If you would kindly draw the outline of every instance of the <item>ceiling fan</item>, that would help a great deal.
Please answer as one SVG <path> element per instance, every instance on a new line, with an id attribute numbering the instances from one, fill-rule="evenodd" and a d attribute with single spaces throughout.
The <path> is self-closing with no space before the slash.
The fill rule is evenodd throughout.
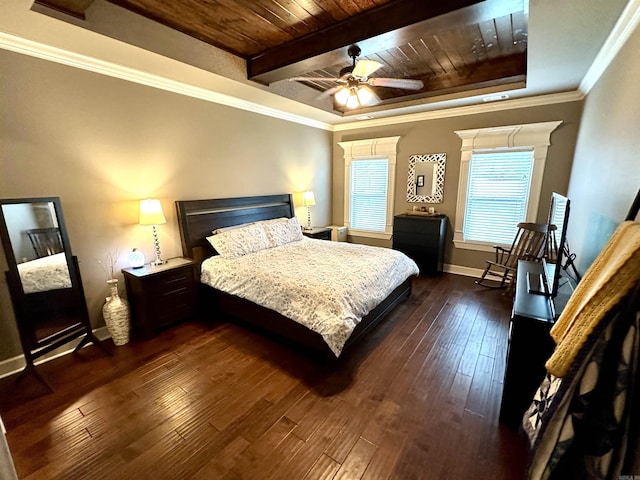
<path id="1" fill-rule="evenodd" d="M 322 96 L 334 95 L 335 102 L 350 109 L 362 106 L 376 105 L 380 100 L 370 87 L 386 87 L 413 90 L 420 90 L 424 85 L 421 80 L 394 78 L 370 78 L 370 75 L 383 66 L 380 62 L 369 60 L 356 60 L 361 53 L 361 49 L 356 45 L 350 45 L 347 54 L 352 58 L 353 64 L 340 70 L 339 77 L 293 77 L 288 80 L 295 81 L 308 81 L 313 82 L 321 81 L 325 82 L 330 81 L 335 81 L 338 85 L 325 91 Z"/>

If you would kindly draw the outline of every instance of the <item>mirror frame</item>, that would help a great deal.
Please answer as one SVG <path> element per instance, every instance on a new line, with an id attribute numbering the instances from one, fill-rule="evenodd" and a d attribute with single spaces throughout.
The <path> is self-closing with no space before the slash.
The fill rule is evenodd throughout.
<path id="1" fill-rule="evenodd" d="M 420 202 L 427 203 L 443 203 L 444 194 L 443 196 L 445 174 L 446 158 L 446 153 L 439 153 L 435 154 L 422 154 L 409 156 L 409 165 L 407 181 L 407 202 L 412 203 L 416 203 Z M 432 195 L 418 195 L 416 187 L 417 183 L 416 176 L 416 166 L 417 162 L 434 162 L 437 167 L 435 174 L 435 178 L 436 188 Z"/>
<path id="2" fill-rule="evenodd" d="M 52 391 L 52 387 L 35 369 L 35 360 L 76 339 L 81 339 L 74 349 L 74 353 L 90 342 L 94 344 L 110 356 L 110 353 L 94 335 L 91 326 L 77 258 L 72 253 L 59 197 L 43 197 L 37 198 L 0 199 L 0 233 L 8 269 L 5 273 L 14 311 L 15 318 L 25 358 L 26 365 L 17 380 L 30 372 Z M 36 203 L 53 203 L 66 260 L 71 284 L 71 288 L 61 288 L 25 293 L 4 213 L 2 206 L 16 204 L 33 204 Z"/>
<path id="3" fill-rule="evenodd" d="M 51 203 L 53 204 L 60 233 L 71 284 L 70 289 L 78 288 L 79 279 L 72 268 L 73 262 L 70 244 L 59 197 L 36 197 L 34 198 L 24 198 L 0 199 L 0 239 L 2 242 L 8 269 L 11 275 L 20 280 L 23 295 L 30 295 L 41 292 L 25 293 L 18 268 L 18 264 L 8 231 L 8 227 L 4 213 L 3 206 L 8 205 L 46 203 Z"/>

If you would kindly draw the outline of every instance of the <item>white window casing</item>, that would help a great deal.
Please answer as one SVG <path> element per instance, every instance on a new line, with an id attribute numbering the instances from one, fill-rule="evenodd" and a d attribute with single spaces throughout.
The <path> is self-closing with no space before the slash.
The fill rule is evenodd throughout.
<path id="1" fill-rule="evenodd" d="M 347 228 L 348 235 L 390 240 L 392 234 L 392 230 L 394 210 L 395 181 L 397 157 L 397 144 L 400 138 L 399 136 L 342 142 L 338 143 L 344 151 L 344 223 Z M 360 160 L 374 160 L 376 159 L 385 159 L 388 163 L 388 171 L 386 209 L 386 215 L 384 232 L 375 232 L 351 228 L 350 220 L 351 202 L 351 163 Z"/>
<path id="2" fill-rule="evenodd" d="M 464 225 L 470 163 L 473 153 L 492 153 L 512 150 L 533 149 L 533 166 L 525 222 L 535 222 L 537 215 L 548 148 L 550 144 L 550 134 L 563 122 L 559 121 L 539 123 L 477 129 L 454 131 L 462 139 L 460 170 L 454 231 L 454 243 L 457 248 L 485 251 L 493 251 L 493 243 L 485 242 L 476 242 L 465 240 L 463 231 Z"/>

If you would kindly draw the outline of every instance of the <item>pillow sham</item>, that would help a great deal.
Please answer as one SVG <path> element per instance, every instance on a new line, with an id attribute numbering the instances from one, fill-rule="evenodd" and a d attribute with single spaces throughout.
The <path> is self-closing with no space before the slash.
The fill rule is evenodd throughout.
<path id="1" fill-rule="evenodd" d="M 243 228 L 256 223 L 257 222 L 249 222 L 251 223 L 247 223 L 231 226 L 219 228 L 215 230 L 212 231 L 213 234 L 223 233 L 224 232 L 237 229 L 239 228 Z"/>
<path id="2" fill-rule="evenodd" d="M 297 216 L 289 219 L 278 219 L 261 222 L 271 247 L 278 246 L 301 240 L 303 237 L 302 231 Z"/>
<path id="3" fill-rule="evenodd" d="M 209 242 L 218 253 L 219 255 L 227 257 L 237 257 L 256 252 L 271 247 L 264 228 L 260 225 L 254 224 L 250 224 L 240 228 L 235 228 L 218 233 L 206 238 Z"/>

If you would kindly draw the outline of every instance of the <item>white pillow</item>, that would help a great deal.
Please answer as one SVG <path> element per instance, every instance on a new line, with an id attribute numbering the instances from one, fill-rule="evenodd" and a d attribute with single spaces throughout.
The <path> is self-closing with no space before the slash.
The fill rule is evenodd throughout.
<path id="1" fill-rule="evenodd" d="M 231 230 L 237 229 L 239 228 L 243 228 L 250 225 L 252 225 L 256 222 L 249 222 L 251 223 L 246 223 L 237 225 L 219 228 L 215 230 L 212 231 L 213 234 L 216 234 Z"/>
<path id="2" fill-rule="evenodd" d="M 243 227 L 222 231 L 207 238 L 219 255 L 227 257 L 237 257 L 256 252 L 270 247 L 270 243 L 263 227 L 255 224 L 250 224 Z"/>
<path id="3" fill-rule="evenodd" d="M 303 236 L 297 216 L 289 219 L 276 219 L 268 221 L 260 222 L 266 233 L 270 246 L 274 247 L 283 245 L 295 241 L 302 240 Z"/>

